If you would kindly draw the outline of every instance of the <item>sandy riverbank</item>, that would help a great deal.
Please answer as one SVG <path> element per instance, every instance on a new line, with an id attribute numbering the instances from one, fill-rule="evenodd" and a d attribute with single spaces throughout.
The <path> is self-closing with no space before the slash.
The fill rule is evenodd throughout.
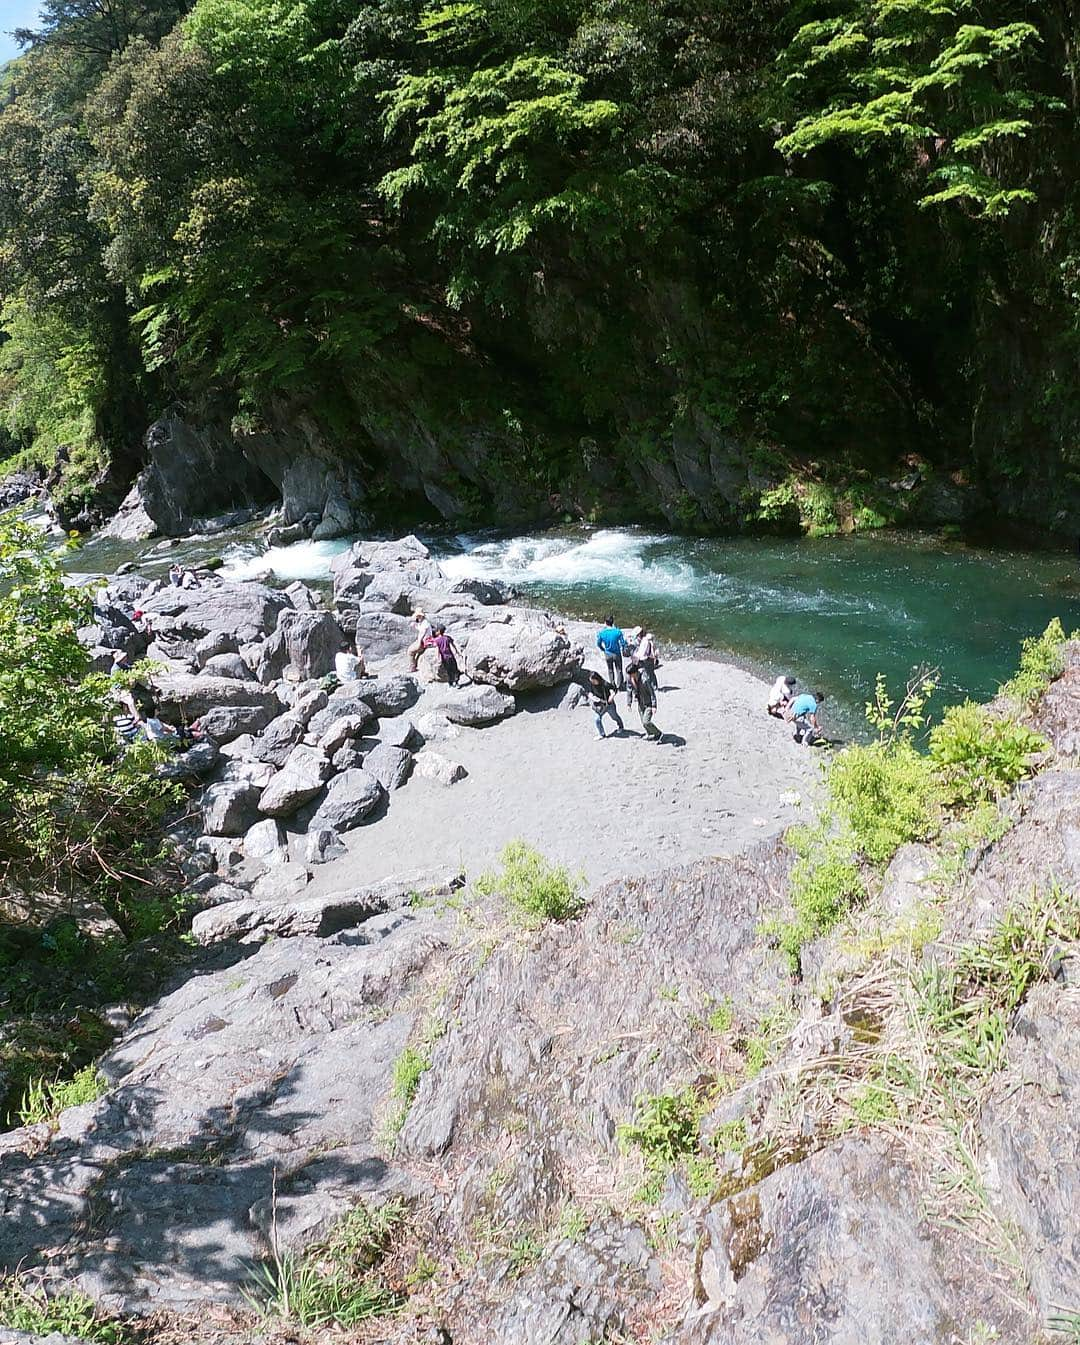
<path id="1" fill-rule="evenodd" d="M 666 739 L 658 745 L 644 739 L 636 712 L 618 704 L 627 732 L 601 741 L 596 738 L 592 713 L 585 705 L 572 710 L 551 709 L 549 697 L 522 698 L 522 713 L 483 729 L 462 728 L 457 738 L 434 745 L 437 751 L 467 767 L 468 778 L 449 788 L 419 777 L 395 793 L 386 815 L 343 836 L 349 855 L 316 870 L 310 896 L 442 862 L 460 862 L 470 878 L 492 862 L 507 842 L 520 837 L 594 882 L 634 872 L 647 872 L 708 856 L 733 853 L 796 822 L 807 811 L 819 774 L 818 755 L 793 743 L 787 726 L 765 715 L 766 684 L 746 671 L 714 661 L 679 659 L 661 666 L 658 720 Z M 589 648 L 594 631 L 574 623 L 569 632 Z M 585 666 L 603 671 L 595 650 Z"/>

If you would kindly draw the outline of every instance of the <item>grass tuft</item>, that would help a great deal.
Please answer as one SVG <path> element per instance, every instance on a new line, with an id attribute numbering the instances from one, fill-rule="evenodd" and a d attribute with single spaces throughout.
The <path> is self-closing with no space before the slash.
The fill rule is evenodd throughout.
<path id="1" fill-rule="evenodd" d="M 536 849 L 517 839 L 506 846 L 500 856 L 501 872 L 488 872 L 477 878 L 476 889 L 482 896 L 500 895 L 514 917 L 528 928 L 537 928 L 549 921 L 560 922 L 576 918 L 584 909 L 584 876 L 572 876 L 564 866 L 551 864 Z"/>

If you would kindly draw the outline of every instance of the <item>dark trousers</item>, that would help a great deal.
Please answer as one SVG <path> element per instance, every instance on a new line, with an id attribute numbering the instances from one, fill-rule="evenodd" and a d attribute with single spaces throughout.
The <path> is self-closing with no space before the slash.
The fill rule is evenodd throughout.
<path id="1" fill-rule="evenodd" d="M 608 674 L 608 680 L 619 690 L 623 689 L 624 685 L 623 658 L 621 654 L 605 654 Z"/>

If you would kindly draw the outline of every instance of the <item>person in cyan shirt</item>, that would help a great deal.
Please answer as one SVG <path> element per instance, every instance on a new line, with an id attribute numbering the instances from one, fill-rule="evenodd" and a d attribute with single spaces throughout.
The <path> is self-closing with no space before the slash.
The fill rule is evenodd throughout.
<path id="1" fill-rule="evenodd" d="M 825 698 L 824 693 L 818 691 L 811 693 L 803 693 L 792 700 L 788 708 L 787 717 L 794 725 L 793 737 L 795 742 L 812 746 L 817 740 L 820 729 L 818 710 Z"/>
<path id="2" fill-rule="evenodd" d="M 605 625 L 598 633 L 596 639 L 597 646 L 604 655 L 607 663 L 608 679 L 618 690 L 622 690 L 624 686 L 623 655 L 629 651 L 622 629 L 615 625 L 613 615 L 609 614 L 605 619 Z"/>

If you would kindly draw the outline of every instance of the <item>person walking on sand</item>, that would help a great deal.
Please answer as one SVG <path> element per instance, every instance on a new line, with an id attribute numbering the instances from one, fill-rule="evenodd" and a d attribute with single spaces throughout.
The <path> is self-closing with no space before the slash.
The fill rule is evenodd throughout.
<path id="1" fill-rule="evenodd" d="M 616 707 L 616 688 L 595 671 L 589 674 L 588 685 L 589 702 L 594 714 L 597 737 L 602 739 L 606 737 L 604 726 L 604 719 L 608 714 L 613 719 L 618 733 L 622 733 L 626 730 Z"/>
<path id="2" fill-rule="evenodd" d="M 793 675 L 788 674 L 777 677 L 770 691 L 767 703 L 767 712 L 770 716 L 780 719 L 784 719 L 789 705 L 795 697 L 796 679 Z"/>
<path id="3" fill-rule="evenodd" d="M 644 626 L 639 626 L 637 630 L 637 636 L 632 658 L 634 663 L 641 669 L 644 675 L 651 684 L 655 693 L 658 689 L 656 671 L 660 664 L 659 651 L 653 634 Z"/>
<path id="4" fill-rule="evenodd" d="M 416 627 L 416 638 L 407 651 L 410 661 L 410 669 L 414 674 L 417 670 L 419 658 L 426 647 L 430 647 L 433 636 L 433 628 L 422 609 L 415 609 L 412 614 L 412 620 Z"/>
<path id="5" fill-rule="evenodd" d="M 647 736 L 650 740 L 657 741 L 662 737 L 661 730 L 652 722 L 657 703 L 656 692 L 652 681 L 635 661 L 629 666 L 627 674 L 628 682 L 628 692 L 637 706 L 641 722 Z"/>
<path id="6" fill-rule="evenodd" d="M 605 626 L 597 633 L 596 644 L 603 654 L 606 660 L 609 681 L 619 690 L 623 690 L 624 684 L 623 655 L 629 652 L 622 629 L 615 625 L 614 616 L 610 614 L 605 617 Z"/>
<path id="7" fill-rule="evenodd" d="M 442 672 L 451 687 L 457 687 L 464 660 L 452 637 L 448 635 L 444 625 L 437 625 L 434 630 L 430 643 L 438 650 Z"/>
<path id="8" fill-rule="evenodd" d="M 804 693 L 794 698 L 791 702 L 786 716 L 794 726 L 793 740 L 797 743 L 804 743 L 808 746 L 813 746 L 818 740 L 820 729 L 818 711 L 825 698 L 824 692 L 816 691 L 812 693 Z"/>

